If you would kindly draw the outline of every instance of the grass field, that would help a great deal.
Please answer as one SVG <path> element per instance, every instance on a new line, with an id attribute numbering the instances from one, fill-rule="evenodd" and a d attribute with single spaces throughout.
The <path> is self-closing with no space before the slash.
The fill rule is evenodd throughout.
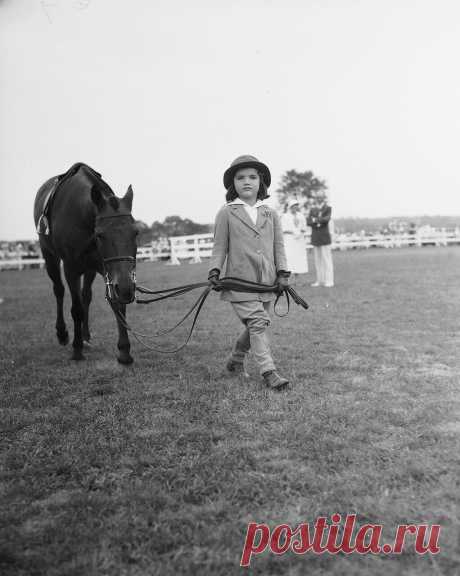
<path id="1" fill-rule="evenodd" d="M 104 300 L 102 280 L 97 280 L 92 309 L 93 342 L 82 363 L 70 361 L 70 348 L 59 347 L 54 332 L 54 298 L 44 270 L 0 273 L 1 413 L 1 522 L 0 573 L 7 575 L 230 575 L 244 572 L 263 575 L 460 575 L 460 353 L 460 247 L 442 248 L 421 248 L 335 253 L 336 287 L 332 290 L 308 288 L 312 273 L 295 287 L 311 303 L 309 312 L 295 307 L 286 319 L 275 318 L 271 329 L 274 354 L 281 372 L 292 380 L 292 388 L 283 394 L 266 391 L 250 363 L 251 381 L 243 382 L 227 377 L 222 366 L 239 327 L 228 305 L 211 293 L 190 346 L 175 355 L 160 355 L 131 342 L 135 365 L 123 368 L 115 361 L 116 324 Z M 418 556 L 409 545 L 401 555 L 274 555 L 268 552 L 254 558 L 249 569 L 238 567 L 249 521 L 296 525 L 336 513 L 356 513 L 360 523 L 384 524 L 384 534 L 392 534 L 398 524 L 441 524 L 440 554 Z M 171 267 L 160 264 L 139 264 L 138 282 L 154 287 L 167 287 L 205 279 L 206 263 Z M 171 325 L 196 295 L 175 302 L 129 307 L 129 319 L 138 329 L 148 331 Z M 181 343 L 184 332 L 153 343 L 167 347 Z"/>

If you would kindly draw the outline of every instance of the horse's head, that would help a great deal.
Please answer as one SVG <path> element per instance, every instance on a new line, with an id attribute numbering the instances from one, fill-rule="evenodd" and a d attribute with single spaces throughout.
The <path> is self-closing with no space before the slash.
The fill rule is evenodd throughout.
<path id="1" fill-rule="evenodd" d="M 106 296 L 111 304 L 127 304 L 133 302 L 135 297 L 135 276 L 137 243 L 136 242 L 137 230 L 131 213 L 133 196 L 133 191 L 130 185 L 123 199 L 104 193 L 104 189 L 94 183 L 91 190 L 91 198 L 97 209 L 95 232 L 97 247 L 102 260 L 106 287 Z"/>

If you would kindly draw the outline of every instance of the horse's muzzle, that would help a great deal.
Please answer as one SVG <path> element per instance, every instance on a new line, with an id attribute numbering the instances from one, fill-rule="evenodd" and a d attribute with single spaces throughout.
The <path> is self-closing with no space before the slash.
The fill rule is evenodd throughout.
<path id="1" fill-rule="evenodd" d="M 135 286 L 134 284 L 133 288 L 128 291 L 124 290 L 121 292 L 116 284 L 114 286 L 115 302 L 119 304 L 129 304 L 135 301 Z"/>
<path id="2" fill-rule="evenodd" d="M 113 278 L 107 273 L 105 277 L 106 291 L 106 299 L 113 304 L 121 304 L 123 305 L 132 303 L 135 299 L 136 287 L 136 281 L 135 270 L 132 270 L 128 278 L 123 276 L 118 278 L 115 274 Z"/>

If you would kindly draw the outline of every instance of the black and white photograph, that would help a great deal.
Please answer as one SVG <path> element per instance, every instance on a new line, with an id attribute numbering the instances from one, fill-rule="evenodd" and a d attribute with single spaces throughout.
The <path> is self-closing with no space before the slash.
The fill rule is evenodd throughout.
<path id="1" fill-rule="evenodd" d="M 453 0 L 0 0 L 0 575 L 5 576 L 325 576 L 460 576 L 460 2 Z"/>

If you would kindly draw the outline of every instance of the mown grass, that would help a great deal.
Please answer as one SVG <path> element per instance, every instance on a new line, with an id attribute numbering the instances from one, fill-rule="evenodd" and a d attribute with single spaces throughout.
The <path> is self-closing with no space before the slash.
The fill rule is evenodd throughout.
<path id="1" fill-rule="evenodd" d="M 351 252 L 335 254 L 337 285 L 333 290 L 309 289 L 305 278 L 296 286 L 312 306 L 308 312 L 297 309 L 272 324 L 273 351 L 281 371 L 290 377 L 293 387 L 283 395 L 267 392 L 250 364 L 251 380 L 244 383 L 226 376 L 222 365 L 239 326 L 228 305 L 211 294 L 189 347 L 174 356 L 154 353 L 133 342 L 134 366 L 122 367 L 115 362 L 115 322 L 103 298 L 102 281 L 97 281 L 92 311 L 93 342 L 84 362 L 71 362 L 69 348 L 59 347 L 54 335 L 54 299 L 44 271 L 1 272 L 0 281 L 1 358 L 2 408 L 0 573 L 14 575 L 116 575 L 237 574 L 248 521 L 271 524 L 313 522 L 318 515 L 357 513 L 359 522 L 383 524 L 389 541 L 398 523 L 441 523 L 440 554 L 418 557 L 410 546 L 399 556 L 264 555 L 254 558 L 248 573 L 282 575 L 320 574 L 393 575 L 458 574 L 460 570 L 459 535 L 460 394 L 459 387 L 460 247 Z M 152 331 L 172 324 L 194 299 L 194 294 L 176 302 L 129 307 L 129 319 L 139 330 Z M 170 267 L 160 264 L 139 265 L 139 282 L 162 288 L 204 279 L 207 264 Z M 155 346 L 175 346 L 185 332 L 153 342 Z"/>

